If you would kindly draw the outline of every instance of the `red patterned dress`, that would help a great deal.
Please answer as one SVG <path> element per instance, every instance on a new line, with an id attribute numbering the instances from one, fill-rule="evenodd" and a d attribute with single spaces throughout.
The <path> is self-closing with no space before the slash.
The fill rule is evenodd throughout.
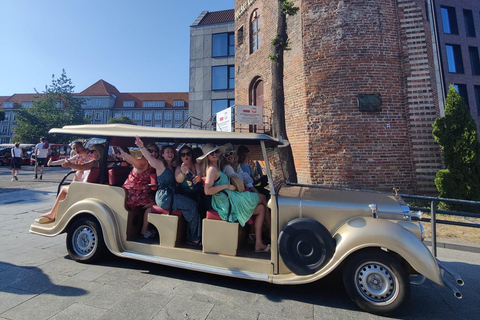
<path id="1" fill-rule="evenodd" d="M 127 206 L 130 208 L 142 207 L 147 204 L 155 202 L 151 188 L 147 185 L 150 183 L 150 168 L 141 173 L 136 173 L 133 168 L 123 186 L 128 192 L 127 197 Z"/>

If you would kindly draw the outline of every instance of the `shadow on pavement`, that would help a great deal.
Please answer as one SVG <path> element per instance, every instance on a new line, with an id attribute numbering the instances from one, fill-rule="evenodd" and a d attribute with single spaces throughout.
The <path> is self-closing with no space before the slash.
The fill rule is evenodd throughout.
<path id="1" fill-rule="evenodd" d="M 54 284 L 47 275 L 42 272 L 42 270 L 36 267 L 26 266 L 20 266 L 0 261 L 0 291 L 15 294 L 24 294 L 28 295 L 35 294 L 46 293 L 59 296 L 80 296 L 88 293 L 86 290 L 73 287 Z"/>

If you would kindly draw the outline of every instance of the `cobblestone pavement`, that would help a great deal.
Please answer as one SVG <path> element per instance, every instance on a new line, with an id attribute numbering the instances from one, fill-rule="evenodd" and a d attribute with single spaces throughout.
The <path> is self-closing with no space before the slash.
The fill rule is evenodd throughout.
<path id="1" fill-rule="evenodd" d="M 24 184 L 34 185 L 33 188 L 8 188 L 0 193 L 0 319 L 172 319 L 380 319 L 385 318 L 361 312 L 345 293 L 341 280 L 332 276 L 312 284 L 295 286 L 280 286 L 264 283 L 223 277 L 120 258 L 112 257 L 94 265 L 88 265 L 74 262 L 68 256 L 65 247 L 65 235 L 50 238 L 28 233 L 28 228 L 34 219 L 51 208 L 57 188 L 54 182 L 34 182 L 30 180 Z M 450 289 L 437 286 L 428 281 L 419 286 L 413 286 L 410 300 L 391 318 L 398 319 L 469 319 L 480 312 L 480 254 L 440 248 L 438 254 L 448 267 L 458 272 L 467 283 L 460 289 L 464 296 L 461 300 L 455 299 Z M 58 175 L 63 176 L 64 172 L 58 167 Z M 2 189 L 5 182 L 2 173 Z"/>

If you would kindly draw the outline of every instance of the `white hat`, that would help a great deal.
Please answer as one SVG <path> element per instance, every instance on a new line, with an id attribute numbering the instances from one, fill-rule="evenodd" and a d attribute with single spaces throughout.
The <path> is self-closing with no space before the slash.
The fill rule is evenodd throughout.
<path id="1" fill-rule="evenodd" d="M 219 153 L 224 153 L 225 151 L 225 147 L 221 146 L 217 146 L 211 143 L 207 143 L 202 147 L 202 151 L 203 153 L 201 156 L 197 157 L 196 161 L 199 163 L 209 154 L 214 151 L 219 150 Z"/>

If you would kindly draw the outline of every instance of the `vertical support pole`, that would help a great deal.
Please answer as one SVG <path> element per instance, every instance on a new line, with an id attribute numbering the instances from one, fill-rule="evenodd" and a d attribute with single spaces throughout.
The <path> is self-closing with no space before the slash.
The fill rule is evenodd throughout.
<path id="1" fill-rule="evenodd" d="M 437 250 L 436 231 L 436 203 L 437 202 L 433 201 L 431 203 L 431 219 L 432 239 L 432 249 L 434 257 L 437 257 Z"/>

